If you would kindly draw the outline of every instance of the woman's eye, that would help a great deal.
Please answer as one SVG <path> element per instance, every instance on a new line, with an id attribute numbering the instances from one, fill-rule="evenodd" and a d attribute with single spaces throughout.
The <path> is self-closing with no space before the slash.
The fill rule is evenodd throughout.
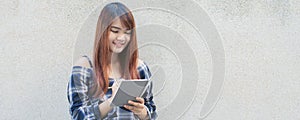
<path id="1" fill-rule="evenodd" d="M 117 33 L 119 32 L 115 30 L 111 30 L 112 31 L 110 32 Z"/>
<path id="2" fill-rule="evenodd" d="M 128 34 L 131 34 L 131 31 L 127 31 L 124 33 Z"/>

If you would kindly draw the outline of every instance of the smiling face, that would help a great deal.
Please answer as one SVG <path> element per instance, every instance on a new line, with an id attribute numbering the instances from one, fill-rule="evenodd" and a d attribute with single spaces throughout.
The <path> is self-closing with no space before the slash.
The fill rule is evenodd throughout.
<path id="1" fill-rule="evenodd" d="M 130 42 L 131 38 L 131 30 L 123 26 L 119 18 L 112 23 L 109 29 L 109 33 L 108 40 L 109 38 L 110 49 L 112 53 L 121 53 L 128 44 Z"/>
<path id="2" fill-rule="evenodd" d="M 117 55 L 121 66 L 124 71 L 124 78 L 129 79 L 138 79 L 139 77 L 138 71 L 136 70 L 138 65 L 138 50 L 135 23 L 133 15 L 129 9 L 123 4 L 118 2 L 114 2 L 105 6 L 102 10 L 98 19 L 95 37 L 94 43 L 93 58 L 95 76 L 100 85 L 100 86 L 105 94 L 108 89 L 109 82 L 108 80 L 109 72 L 106 71 L 110 69 L 110 61 L 112 63 L 113 55 Z"/>

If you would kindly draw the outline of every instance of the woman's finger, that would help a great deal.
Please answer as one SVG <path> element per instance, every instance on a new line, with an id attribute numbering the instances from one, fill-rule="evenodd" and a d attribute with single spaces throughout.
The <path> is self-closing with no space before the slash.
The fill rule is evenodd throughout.
<path id="1" fill-rule="evenodd" d="M 143 110 L 145 106 L 142 104 L 136 102 L 130 101 L 131 102 L 127 102 L 131 105 L 127 105 L 129 109 L 130 110 L 135 113 L 138 113 L 142 111 Z"/>
<path id="2" fill-rule="evenodd" d="M 136 97 L 136 100 L 142 104 L 144 104 L 144 99 L 140 97 Z"/>
<path id="3" fill-rule="evenodd" d="M 132 111 L 134 110 L 134 106 L 126 105 L 124 105 L 125 108 Z"/>
<path id="4" fill-rule="evenodd" d="M 138 102 L 134 102 L 130 100 L 129 99 L 128 104 L 135 106 L 138 106 L 139 103 Z"/>

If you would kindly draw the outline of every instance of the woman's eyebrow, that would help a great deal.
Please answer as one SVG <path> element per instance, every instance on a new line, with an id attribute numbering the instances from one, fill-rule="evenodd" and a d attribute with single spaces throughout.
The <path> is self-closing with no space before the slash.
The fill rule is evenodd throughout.
<path id="1" fill-rule="evenodd" d="M 121 30 L 121 28 L 114 26 L 110 26 L 113 28 Z"/>
<path id="2" fill-rule="evenodd" d="M 120 27 L 114 26 L 112 24 L 111 28 L 116 28 L 114 29 L 122 30 Z M 131 30 L 128 28 L 124 29 L 127 30 Z"/>

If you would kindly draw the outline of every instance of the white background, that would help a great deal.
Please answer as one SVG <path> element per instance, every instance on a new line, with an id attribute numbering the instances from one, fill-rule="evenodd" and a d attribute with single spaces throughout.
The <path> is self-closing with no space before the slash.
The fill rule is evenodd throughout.
<path id="1" fill-rule="evenodd" d="M 293 120 L 300 119 L 300 72 L 300 42 L 299 38 L 300 32 L 300 2 L 296 0 L 287 1 L 273 0 L 258 0 L 250 1 L 242 0 L 238 1 L 234 0 L 198 0 L 194 2 L 203 8 L 211 18 L 222 39 L 225 55 L 225 77 L 221 96 L 215 108 L 205 119 L 210 120 L 250 120 L 254 119 L 261 120 Z M 77 54 L 73 57 L 73 52 L 77 42 L 82 34 L 82 28 L 87 25 L 89 17 L 96 8 L 102 5 L 102 1 L 80 1 L 46 0 L 40 1 L 26 0 L 14 0 L 6 1 L 2 0 L 0 6 L 0 55 L 1 59 L 0 64 L 0 111 L 1 119 L 70 119 L 66 91 L 73 60 Z M 209 52 L 205 46 L 205 40 L 198 43 L 199 48 L 194 54 L 200 67 L 199 74 L 201 79 L 198 84 L 198 89 L 193 106 L 183 115 L 182 119 L 195 119 L 199 118 L 200 107 L 209 84 L 210 76 L 212 71 Z M 168 101 L 176 96 L 176 92 L 171 92 L 179 89 L 182 82 L 188 82 L 184 78 L 176 82 L 167 80 L 162 93 L 156 96 L 155 101 L 161 111 L 157 111 L 160 119 L 167 118 L 171 114 L 161 114 L 162 108 Z M 154 15 L 161 24 L 176 23 L 175 19 L 165 22 L 164 17 L 172 19 L 172 15 L 150 11 L 143 14 L 134 12 L 138 24 L 142 24 L 144 20 L 151 19 L 140 15 Z M 155 48 L 149 48 L 150 52 L 141 49 L 141 57 L 149 64 L 150 68 L 155 68 L 154 63 L 164 63 L 164 61 L 156 61 L 147 55 L 151 53 L 158 53 Z M 157 59 L 173 61 L 174 57 L 161 50 L 160 54 L 156 54 Z M 176 73 L 179 68 L 172 66 L 178 63 L 175 62 L 162 66 L 166 73 L 171 69 Z M 187 29 L 192 32 L 181 33 L 194 35 L 190 27 L 181 27 L 173 28 L 176 32 Z M 142 33 L 144 27 L 137 27 L 141 39 L 149 34 Z M 158 91 L 164 81 L 156 81 L 156 87 L 154 91 Z M 92 33 L 95 28 L 91 24 L 91 30 L 85 33 Z M 139 40 L 141 45 L 144 40 Z M 171 38 L 165 40 L 171 42 Z M 166 77 L 174 77 L 166 74 Z M 90 40 L 86 44 L 90 44 Z"/>

